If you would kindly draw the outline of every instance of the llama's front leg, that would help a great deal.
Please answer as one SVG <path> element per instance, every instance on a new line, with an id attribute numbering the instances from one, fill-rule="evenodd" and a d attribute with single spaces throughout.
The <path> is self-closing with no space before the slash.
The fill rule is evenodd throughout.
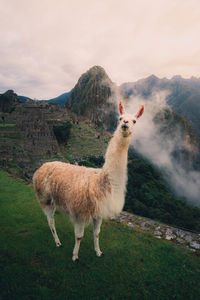
<path id="1" fill-rule="evenodd" d="M 82 223 L 76 223 L 74 224 L 75 240 L 75 245 L 73 251 L 73 255 L 72 259 L 73 261 L 77 261 L 79 258 L 78 259 L 78 254 L 80 246 L 80 243 L 83 237 L 84 233 L 85 222 L 84 224 L 84 222 Z"/>
<path id="2" fill-rule="evenodd" d="M 100 217 L 96 217 L 98 218 L 94 218 L 93 221 L 94 231 L 93 229 L 94 241 L 94 248 L 97 256 L 100 257 L 103 255 L 103 254 L 100 249 L 99 246 L 99 239 L 100 229 L 102 222 L 102 218 Z"/>

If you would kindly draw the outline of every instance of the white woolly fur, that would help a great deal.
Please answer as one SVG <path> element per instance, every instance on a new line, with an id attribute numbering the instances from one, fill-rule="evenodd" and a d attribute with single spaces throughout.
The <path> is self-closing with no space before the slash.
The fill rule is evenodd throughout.
<path id="1" fill-rule="evenodd" d="M 119 106 L 119 112 L 120 114 L 118 126 L 108 146 L 106 153 L 104 166 L 100 169 L 96 169 L 79 166 L 75 166 L 67 163 L 57 162 L 52 162 L 42 165 L 35 173 L 33 179 L 34 187 L 37 197 L 46 216 L 53 236 L 55 240 L 56 246 L 60 247 L 61 245 L 55 228 L 54 215 L 56 208 L 60 208 L 65 212 L 69 214 L 74 223 L 75 237 L 75 244 L 72 257 L 73 261 L 78 260 L 78 254 L 81 240 L 84 234 L 84 229 L 87 222 L 93 219 L 94 231 L 94 247 L 97 256 L 103 256 L 99 246 L 99 236 L 102 219 L 107 218 L 120 213 L 124 206 L 127 178 L 127 163 L 128 149 L 133 133 L 136 121 L 143 113 L 144 109 L 143 105 L 135 116 L 126 114 L 122 103 L 120 101 Z"/>

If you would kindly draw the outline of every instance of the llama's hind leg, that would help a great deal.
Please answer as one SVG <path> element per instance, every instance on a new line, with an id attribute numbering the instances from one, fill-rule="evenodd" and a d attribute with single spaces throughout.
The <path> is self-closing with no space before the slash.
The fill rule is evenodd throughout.
<path id="1" fill-rule="evenodd" d="M 100 257 L 103 255 L 103 254 L 100 249 L 99 246 L 99 239 L 100 229 L 102 222 L 102 218 L 100 217 L 98 217 L 93 219 L 93 224 L 94 230 L 93 229 L 94 240 L 94 248 L 97 256 Z"/>
<path id="2" fill-rule="evenodd" d="M 57 247 L 61 247 L 62 246 L 57 234 L 55 226 L 54 214 L 56 209 L 55 206 L 53 206 L 52 204 L 44 207 L 43 206 L 43 210 L 47 218 L 48 223 L 53 236 Z"/>
<path id="3" fill-rule="evenodd" d="M 79 223 L 75 223 L 74 225 L 75 239 L 75 245 L 73 251 L 73 255 L 72 260 L 74 261 L 78 261 L 79 257 L 78 259 L 78 254 L 80 246 L 80 243 L 84 235 L 84 231 L 85 223 L 83 222 Z"/>

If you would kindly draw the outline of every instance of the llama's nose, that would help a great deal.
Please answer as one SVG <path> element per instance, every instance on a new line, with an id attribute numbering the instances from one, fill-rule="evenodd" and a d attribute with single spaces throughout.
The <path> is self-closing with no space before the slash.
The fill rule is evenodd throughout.
<path id="1" fill-rule="evenodd" d="M 120 127 L 124 130 L 125 130 L 129 127 L 125 124 L 124 124 Z"/>

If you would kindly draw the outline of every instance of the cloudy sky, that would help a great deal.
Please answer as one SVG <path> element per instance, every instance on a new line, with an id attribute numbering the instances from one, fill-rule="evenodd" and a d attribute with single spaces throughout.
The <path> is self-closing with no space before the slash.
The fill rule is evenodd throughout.
<path id="1" fill-rule="evenodd" d="M 200 0 L 194 0 L 52 0 L 0 0 L 0 93 L 12 88 L 16 93 L 38 99 L 49 99 L 71 90 L 76 83 L 81 74 L 94 65 L 100 65 L 105 69 L 111 80 L 119 85 L 124 82 L 133 81 L 155 74 L 159 77 L 171 77 L 177 74 L 187 78 L 193 76 L 200 77 Z"/>

